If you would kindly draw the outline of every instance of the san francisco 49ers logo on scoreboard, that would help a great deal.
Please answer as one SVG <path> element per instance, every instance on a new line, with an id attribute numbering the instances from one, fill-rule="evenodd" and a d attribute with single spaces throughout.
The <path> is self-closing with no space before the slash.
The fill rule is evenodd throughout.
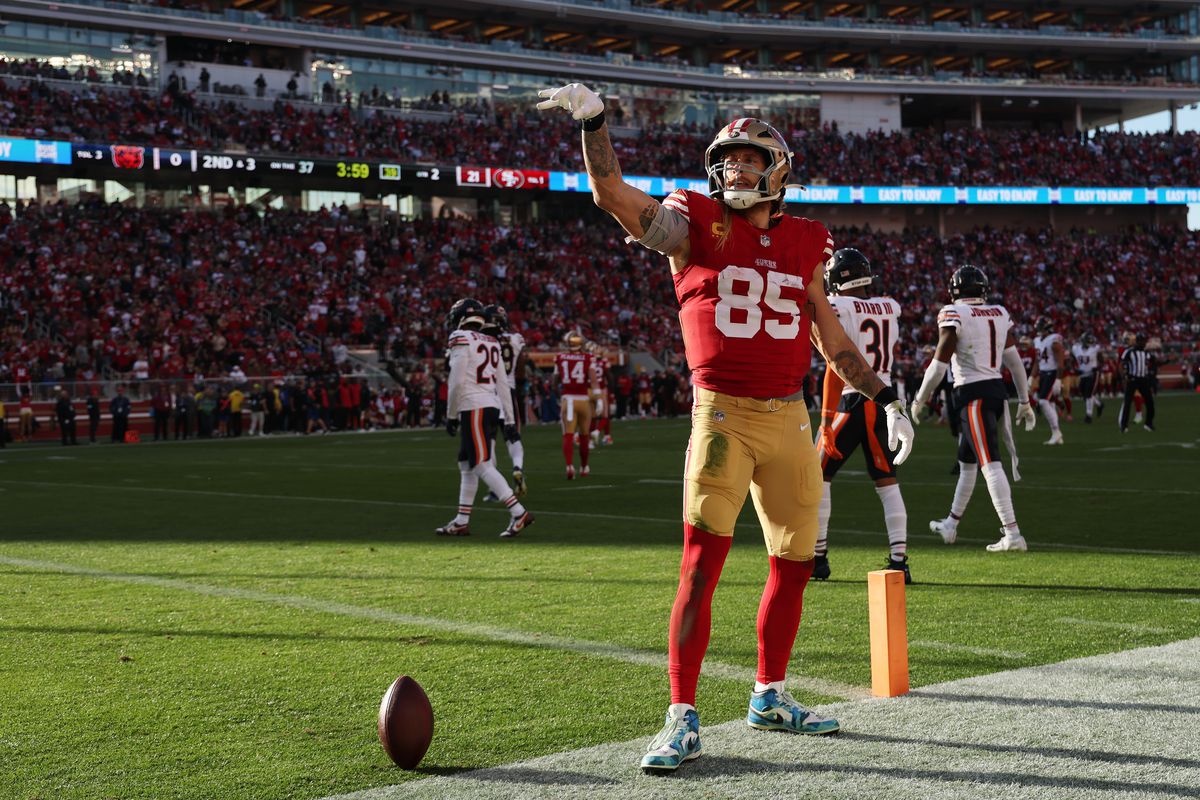
<path id="1" fill-rule="evenodd" d="M 498 187 L 510 189 L 518 189 L 523 187 L 525 183 L 525 177 L 522 171 L 510 168 L 494 169 L 492 179 Z"/>

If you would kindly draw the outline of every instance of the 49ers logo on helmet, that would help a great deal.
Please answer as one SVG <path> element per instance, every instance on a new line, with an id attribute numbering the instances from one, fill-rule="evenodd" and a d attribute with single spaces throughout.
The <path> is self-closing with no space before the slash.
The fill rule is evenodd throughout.
<path id="1" fill-rule="evenodd" d="M 507 168 L 493 170 L 493 182 L 499 186 L 510 189 L 517 189 L 522 187 L 525 182 L 525 175 L 519 170 Z"/>
<path id="2" fill-rule="evenodd" d="M 116 168 L 127 169 L 141 169 L 144 163 L 144 158 L 145 148 L 141 146 L 125 145 L 111 145 L 110 147 L 113 163 Z"/>

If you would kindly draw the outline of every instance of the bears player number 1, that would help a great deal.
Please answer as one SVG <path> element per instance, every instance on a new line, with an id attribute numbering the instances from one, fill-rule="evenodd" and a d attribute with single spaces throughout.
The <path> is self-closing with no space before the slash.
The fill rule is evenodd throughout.
<path id="1" fill-rule="evenodd" d="M 795 339 L 799 332 L 799 308 L 796 300 L 782 298 L 782 288 L 804 289 L 804 282 L 800 276 L 777 272 L 768 273 L 765 285 L 761 273 L 754 269 L 729 265 L 718 275 L 718 293 L 720 300 L 716 307 L 715 325 L 726 336 L 733 338 L 753 338 L 762 327 L 774 339 Z M 764 301 L 769 308 L 777 313 L 791 315 L 792 319 L 787 323 L 776 320 L 768 320 L 763 326 L 760 300 Z M 740 322 L 734 322 L 732 312 L 734 308 L 746 311 L 746 319 Z M 735 281 L 744 283 L 749 286 L 744 294 L 735 291 Z"/>

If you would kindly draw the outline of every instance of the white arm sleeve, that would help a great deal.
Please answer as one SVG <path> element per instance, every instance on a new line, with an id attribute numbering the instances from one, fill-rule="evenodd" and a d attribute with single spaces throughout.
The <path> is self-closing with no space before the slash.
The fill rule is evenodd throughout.
<path id="1" fill-rule="evenodd" d="M 1015 346 L 1010 346 L 1004 350 L 1002 362 L 1005 367 L 1009 369 L 1012 376 L 1019 403 L 1028 403 L 1029 399 L 1028 388 L 1028 378 L 1021 358 Z"/>
<path id="2" fill-rule="evenodd" d="M 940 384 L 946 373 L 949 363 L 933 359 L 926 369 L 922 383 L 914 402 L 923 406 L 929 399 Z"/>
<path id="3" fill-rule="evenodd" d="M 512 399 L 512 391 L 505 371 L 501 368 L 497 372 L 495 383 L 496 391 L 498 395 L 501 405 L 502 424 L 513 424 L 515 421 L 515 416 Z"/>
<path id="4" fill-rule="evenodd" d="M 636 242 L 663 255 L 668 255 L 687 239 L 689 234 L 688 223 L 681 213 L 664 205 L 660 205 L 654 218 L 646 228 L 641 238 L 627 237 L 626 242 Z"/>
<path id="5" fill-rule="evenodd" d="M 462 346 L 452 347 L 449 356 L 449 365 L 447 405 L 447 419 L 457 419 L 459 415 L 459 387 L 462 382 L 463 373 L 466 367 L 467 355 L 466 348 Z"/>

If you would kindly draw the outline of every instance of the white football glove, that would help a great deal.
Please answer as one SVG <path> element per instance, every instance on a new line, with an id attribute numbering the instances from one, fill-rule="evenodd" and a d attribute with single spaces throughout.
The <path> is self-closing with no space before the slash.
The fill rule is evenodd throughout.
<path id="1" fill-rule="evenodd" d="M 604 102 L 598 94 L 583 84 L 579 83 L 571 83 L 560 88 L 554 89 L 544 89 L 539 91 L 539 97 L 546 98 L 536 104 L 537 109 L 544 110 L 560 107 L 569 111 L 575 120 L 583 120 L 595 117 L 604 111 Z"/>
<path id="2" fill-rule="evenodd" d="M 896 453 L 893 460 L 895 465 L 899 466 L 905 461 L 911 452 L 915 436 L 914 426 L 905 413 L 902 400 L 896 400 L 885 406 L 888 435 L 888 448 Z"/>
<path id="3" fill-rule="evenodd" d="M 1015 420 L 1018 425 L 1024 423 L 1026 433 L 1034 430 L 1036 423 L 1036 417 L 1029 402 L 1018 403 L 1018 408 L 1015 416 Z"/>
<path id="4" fill-rule="evenodd" d="M 922 409 L 922 405 L 918 400 L 913 400 L 910 406 L 910 418 L 914 427 L 920 425 L 920 414 Z"/>

